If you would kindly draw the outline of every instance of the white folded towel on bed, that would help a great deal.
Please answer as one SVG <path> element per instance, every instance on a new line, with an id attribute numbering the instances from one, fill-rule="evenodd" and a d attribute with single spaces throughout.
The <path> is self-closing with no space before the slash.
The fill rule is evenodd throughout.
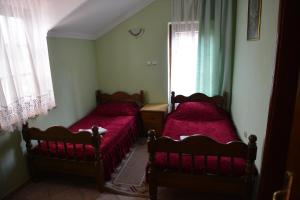
<path id="1" fill-rule="evenodd" d="M 107 129 L 100 127 L 98 127 L 98 133 L 101 134 L 108 132 L 107 131 Z M 80 129 L 77 131 L 86 131 L 92 133 L 92 129 Z"/>
<path id="2" fill-rule="evenodd" d="M 186 135 L 181 135 L 180 138 L 180 140 L 182 140 L 190 136 Z"/>

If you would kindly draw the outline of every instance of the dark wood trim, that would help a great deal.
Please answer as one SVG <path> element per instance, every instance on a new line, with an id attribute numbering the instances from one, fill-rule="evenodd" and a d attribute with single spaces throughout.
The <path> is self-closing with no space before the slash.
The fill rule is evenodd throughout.
<path id="1" fill-rule="evenodd" d="M 127 93 L 122 91 L 119 91 L 112 94 L 103 93 L 99 90 L 97 90 L 96 93 L 96 99 L 97 105 L 108 102 L 121 102 L 119 101 L 136 102 L 141 108 L 144 104 L 144 91 L 142 90 L 141 89 L 140 93 L 130 94 Z"/>
<path id="2" fill-rule="evenodd" d="M 300 71 L 299 69 L 298 81 L 298 85 L 296 101 L 294 112 L 293 126 L 292 129 L 288 154 L 287 167 L 287 175 L 288 181 L 286 185 L 286 189 L 290 192 L 287 193 L 288 196 L 290 193 L 291 199 L 289 200 L 299 200 L 300 198 L 300 162 L 299 158 L 300 156 L 300 123 L 299 125 L 300 119 Z"/>
<path id="3" fill-rule="evenodd" d="M 290 138 L 297 85 L 300 62 L 299 56 L 300 48 L 300 33 L 299 28 L 295 23 L 300 21 L 299 2 L 298 0 L 289 0 L 291 1 L 280 0 L 279 26 L 279 30 L 276 63 L 275 69 L 273 90 L 270 104 L 267 131 L 265 141 L 262 167 L 261 172 L 261 177 L 258 198 L 260 200 L 272 199 L 272 196 L 275 191 L 281 189 L 283 184 L 286 167 L 287 155 Z"/>
<path id="4" fill-rule="evenodd" d="M 224 93 L 224 96 L 216 96 L 210 97 L 202 93 L 195 93 L 189 96 L 177 95 L 175 97 L 175 93 L 173 90 L 171 93 L 171 111 L 174 111 L 175 109 L 175 105 L 179 103 L 188 102 L 209 102 L 214 104 L 220 107 L 225 108 L 226 104 L 226 93 Z"/>
<path id="5" fill-rule="evenodd" d="M 168 84 L 169 89 L 168 87 L 168 92 L 170 92 L 171 88 L 171 77 L 172 73 L 171 75 L 172 69 L 171 71 L 172 67 L 172 24 L 170 23 L 168 27 L 169 33 L 168 38 L 169 36 L 169 48 L 168 46 L 169 51 L 169 55 L 168 60 L 169 58 L 169 63 L 168 69 L 169 71 L 168 78 L 169 86 Z"/>
<path id="6" fill-rule="evenodd" d="M 37 128 L 29 128 L 27 123 L 23 125 L 22 132 L 23 138 L 26 144 L 28 165 L 29 171 L 32 178 L 36 179 L 40 172 L 46 171 L 73 174 L 92 177 L 96 179 L 98 189 L 103 191 L 104 183 L 104 176 L 102 158 L 100 150 L 101 140 L 102 136 L 98 132 L 98 127 L 92 127 L 92 133 L 85 131 L 79 132 L 74 134 L 65 127 L 57 126 L 51 127 L 44 131 Z M 79 160 L 76 149 L 78 144 L 81 146 L 90 145 L 94 148 L 95 154 L 94 158 L 91 160 L 85 157 Z M 65 153 L 63 157 L 58 156 L 51 153 L 50 145 L 56 145 L 56 153 L 58 153 L 58 144 L 64 144 L 64 151 L 67 152 L 67 144 L 73 144 L 73 155 Z M 33 150 L 32 141 L 37 141 L 39 146 L 42 143 L 47 144 L 48 148 L 46 153 Z M 84 156 L 87 154 L 83 152 Z"/>
<path id="7" fill-rule="evenodd" d="M 238 195 L 244 199 L 251 199 L 256 172 L 254 164 L 256 157 L 257 149 L 256 142 L 257 138 L 253 135 L 250 136 L 248 145 L 239 141 L 230 142 L 226 144 L 219 143 L 208 137 L 200 135 L 196 135 L 190 136 L 182 140 L 173 140 L 172 138 L 163 136 L 158 138 L 155 130 L 150 130 L 148 140 L 149 164 L 147 174 L 148 176 L 150 199 L 155 200 L 157 199 L 157 190 L 158 186 L 165 186 L 169 187 L 190 189 L 200 192 L 209 192 L 229 194 L 234 195 Z M 222 157 L 230 157 L 232 162 L 234 158 L 241 158 L 246 160 L 246 166 L 244 174 L 241 176 L 220 175 L 221 162 L 220 161 Z M 196 168 L 195 157 L 200 155 L 205 157 L 205 164 L 208 156 L 217 156 L 217 166 L 216 173 L 208 172 L 206 163 L 204 166 L 204 171 L 200 173 L 195 171 Z M 156 153 L 158 152 L 167 154 L 166 168 L 162 169 L 156 166 Z M 191 160 L 193 160 L 190 172 L 182 170 L 183 166 L 182 155 L 191 156 Z M 169 168 L 170 164 L 169 154 L 178 154 L 179 158 L 178 169 Z M 235 172 L 231 171 L 232 175 Z"/>

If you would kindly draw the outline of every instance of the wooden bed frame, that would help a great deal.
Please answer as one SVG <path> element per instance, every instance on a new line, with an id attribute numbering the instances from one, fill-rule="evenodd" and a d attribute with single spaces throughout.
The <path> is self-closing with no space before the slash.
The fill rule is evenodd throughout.
<path id="1" fill-rule="evenodd" d="M 76 134 L 72 133 L 69 129 L 61 126 L 53 126 L 44 131 L 37 128 L 29 128 L 27 123 L 23 125 L 22 132 L 23 138 L 26 143 L 28 166 L 31 177 L 35 179 L 40 172 L 56 172 L 70 174 L 74 174 L 82 176 L 92 177 L 96 179 L 96 183 L 99 190 L 103 190 L 104 182 L 104 172 L 102 156 L 100 149 L 102 135 L 98 134 L 98 127 L 92 127 L 92 133 L 85 131 L 77 132 Z M 96 92 L 96 100 L 98 105 L 102 103 L 109 102 L 132 101 L 136 102 L 140 105 L 144 105 L 144 96 L 142 91 L 138 94 L 130 95 L 124 92 L 117 92 L 111 95 L 101 93 L 98 89 Z M 83 155 L 86 155 L 86 145 L 92 145 L 95 150 L 95 159 L 90 160 L 85 157 L 80 160 L 76 158 L 76 144 L 83 144 Z M 58 142 L 64 144 L 64 148 L 65 154 L 63 158 L 51 155 L 49 145 L 50 141 L 56 143 L 56 153 L 58 150 Z M 48 149 L 48 154 L 44 154 L 42 155 L 34 152 L 32 141 L 37 141 L 39 146 L 42 142 L 46 142 Z M 73 144 L 74 152 L 74 157 L 67 156 L 67 143 Z"/>
<path id="2" fill-rule="evenodd" d="M 185 102 L 209 102 L 214 104 L 224 109 L 226 108 L 227 98 L 227 94 L 226 92 L 222 95 L 224 96 L 217 96 L 209 97 L 206 95 L 202 93 L 195 93 L 187 97 L 182 95 L 179 95 L 175 96 L 175 92 L 171 92 L 171 111 L 172 113 L 175 109 L 176 105 L 177 104 Z"/>
<path id="3" fill-rule="evenodd" d="M 152 200 L 157 200 L 157 190 L 158 186 L 189 189 L 200 192 L 207 192 L 236 195 L 240 196 L 244 199 L 251 199 L 256 173 L 255 163 L 257 148 L 256 143 L 257 139 L 255 135 L 250 135 L 248 145 L 240 141 L 230 142 L 226 144 L 219 143 L 205 136 L 197 135 L 190 136 L 182 140 L 174 140 L 169 137 L 163 136 L 159 137 L 155 131 L 156 130 L 149 130 L 148 135 L 149 167 L 147 172 L 148 177 L 150 198 Z M 234 158 L 244 158 L 246 161 L 246 166 L 244 175 L 240 177 L 232 176 L 225 176 L 220 174 L 221 157 L 227 157 L 231 158 L 231 169 L 233 172 L 233 166 Z M 197 93 L 187 97 L 181 95 L 177 96 L 172 92 L 171 102 L 173 112 L 175 109 L 175 104 L 190 101 L 202 101 L 211 102 L 223 107 L 226 102 L 222 96 L 209 97 L 201 93 Z M 176 153 L 179 157 L 179 170 L 169 169 L 157 169 L 155 165 L 155 156 L 157 152 L 165 152 L 167 156 L 167 162 L 170 162 L 169 157 L 170 153 Z M 207 165 L 207 156 L 217 156 L 217 174 L 206 173 Z M 182 172 L 182 155 L 191 155 L 192 165 L 191 173 L 186 172 Z M 198 174 L 195 171 L 195 156 L 198 155 L 204 156 L 204 173 Z"/>

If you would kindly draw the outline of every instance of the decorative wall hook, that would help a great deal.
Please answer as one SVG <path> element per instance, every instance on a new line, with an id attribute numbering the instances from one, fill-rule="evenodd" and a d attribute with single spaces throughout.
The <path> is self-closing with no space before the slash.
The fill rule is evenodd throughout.
<path id="1" fill-rule="evenodd" d="M 144 33 L 145 29 L 143 28 L 136 28 L 138 27 L 129 29 L 129 31 L 128 31 L 130 35 L 135 36 L 133 37 L 137 38 L 141 37 Z"/>

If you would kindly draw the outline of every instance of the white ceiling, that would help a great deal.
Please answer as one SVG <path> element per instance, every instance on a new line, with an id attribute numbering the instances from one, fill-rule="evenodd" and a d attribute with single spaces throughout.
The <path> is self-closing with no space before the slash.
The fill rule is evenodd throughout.
<path id="1" fill-rule="evenodd" d="M 55 26 L 48 32 L 48 36 L 53 37 L 65 37 L 85 39 L 95 39 L 99 37 L 109 31 L 116 26 L 130 17 L 154 1 L 155 0 L 76 0 L 78 3 L 82 3 L 76 8 L 75 6 L 73 11 L 65 17 Z"/>
<path id="2" fill-rule="evenodd" d="M 59 23 L 62 19 L 68 15 L 77 8 L 83 3 L 87 1 L 88 0 L 46 0 L 45 3 L 46 4 L 43 4 L 46 15 L 47 16 L 50 29 L 52 28 Z"/>

